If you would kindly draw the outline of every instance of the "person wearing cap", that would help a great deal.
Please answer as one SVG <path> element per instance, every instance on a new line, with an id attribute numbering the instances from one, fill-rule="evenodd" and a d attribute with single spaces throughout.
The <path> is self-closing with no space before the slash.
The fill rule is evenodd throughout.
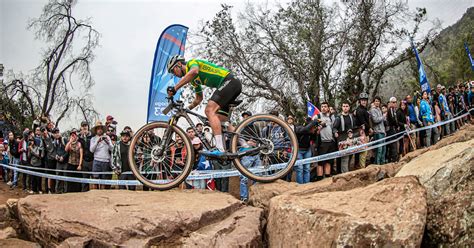
<path id="1" fill-rule="evenodd" d="M 90 131 L 89 130 L 89 123 L 86 121 L 82 121 L 81 124 L 79 136 L 79 142 L 80 142 L 83 149 L 82 171 L 87 172 L 91 172 L 92 170 L 92 166 L 94 158 L 94 154 L 90 151 L 90 146 L 92 137 L 93 137 Z M 89 190 L 89 184 L 87 183 L 83 183 L 81 187 L 81 191 L 84 192 Z M 85 179 L 89 179 L 91 178 L 91 174 L 86 173 L 82 173 L 82 177 Z"/>
<path id="2" fill-rule="evenodd" d="M 114 120 L 114 117 L 110 115 L 107 115 L 106 117 L 106 121 L 105 125 L 107 126 L 111 124 Z"/>
<path id="3" fill-rule="evenodd" d="M 356 125 L 357 126 L 361 127 L 360 134 L 362 143 L 368 142 L 368 137 L 372 134 L 373 130 L 372 129 L 367 104 L 368 106 L 368 99 L 369 97 L 367 93 L 363 92 L 359 94 L 358 101 L 359 105 L 356 109 L 354 114 Z M 366 165 L 367 150 L 362 152 L 355 155 L 355 161 L 359 163 L 359 167 L 364 168 Z"/>
<path id="4" fill-rule="evenodd" d="M 106 130 L 106 126 L 101 123 L 103 122 L 98 121 L 95 126 L 91 129 L 93 135 L 95 135 L 91 140 L 90 151 L 94 154 L 94 158 L 92 168 L 92 172 L 107 172 L 111 171 L 110 163 L 111 157 L 110 152 L 112 152 L 113 148 L 112 140 L 109 136 L 105 135 Z M 110 179 L 112 175 L 97 174 L 93 174 L 94 179 Z M 97 189 L 100 188 L 96 185 L 91 185 L 91 189 Z M 105 185 L 99 187 L 102 188 L 106 188 Z"/>
<path id="5" fill-rule="evenodd" d="M 67 170 L 72 171 L 82 171 L 83 153 L 83 147 L 82 147 L 78 137 L 78 130 L 74 128 L 70 131 L 69 140 L 66 145 L 65 149 L 68 154 L 68 161 Z M 67 192 L 81 192 L 81 184 L 74 182 L 67 182 L 66 187 Z M 70 177 L 78 177 L 83 175 L 76 173 L 68 173 L 67 176 Z"/>
<path id="6" fill-rule="evenodd" d="M 117 124 L 118 124 L 111 115 L 108 115 L 106 118 L 106 124 L 105 122 L 106 130 L 106 134 L 110 136 L 112 135 L 110 134 L 114 134 L 116 135 Z"/>
<path id="7" fill-rule="evenodd" d="M 125 126 L 123 130 L 128 131 L 131 137 L 133 137 L 134 134 L 132 128 L 129 126 Z"/>
<path id="8" fill-rule="evenodd" d="M 131 135 L 129 131 L 124 129 L 120 134 L 120 141 L 116 142 L 113 148 L 112 152 L 112 156 L 111 165 L 112 169 L 118 176 L 118 180 L 135 180 L 134 174 L 130 174 L 131 170 L 129 163 L 129 159 L 128 152 L 130 144 Z M 136 188 L 135 186 L 121 185 L 120 184 L 119 189 L 135 190 Z"/>

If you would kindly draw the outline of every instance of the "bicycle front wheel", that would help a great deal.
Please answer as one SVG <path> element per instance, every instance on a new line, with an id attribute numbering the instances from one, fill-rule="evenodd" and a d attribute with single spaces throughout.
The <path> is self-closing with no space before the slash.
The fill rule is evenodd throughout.
<path id="1" fill-rule="evenodd" d="M 234 163 L 237 169 L 245 176 L 257 182 L 271 182 L 281 178 L 288 174 L 291 170 L 297 159 L 298 144 L 296 136 L 291 127 L 284 121 L 276 116 L 270 115 L 255 115 L 243 121 L 236 129 L 235 134 L 232 140 L 231 149 L 233 153 L 243 152 L 251 150 L 255 150 L 256 152 L 234 159 Z"/>
<path id="2" fill-rule="evenodd" d="M 145 186 L 159 190 L 167 190 L 176 187 L 185 180 L 190 173 L 194 162 L 194 150 L 189 139 L 183 130 L 176 126 L 170 126 L 165 122 L 153 122 L 144 126 L 134 135 L 129 148 L 129 161 L 131 170 L 137 179 Z"/>

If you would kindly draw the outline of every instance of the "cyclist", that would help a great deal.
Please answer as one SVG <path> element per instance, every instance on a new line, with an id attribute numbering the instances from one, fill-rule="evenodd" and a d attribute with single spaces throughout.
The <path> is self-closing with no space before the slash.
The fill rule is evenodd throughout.
<path id="1" fill-rule="evenodd" d="M 169 86 L 167 90 L 170 97 L 174 95 L 180 88 L 190 83 L 194 89 L 195 95 L 195 100 L 187 107 L 192 110 L 203 101 L 203 86 L 211 87 L 216 89 L 210 99 L 205 109 L 205 113 L 210 123 L 216 142 L 216 150 L 210 151 L 202 151 L 201 154 L 208 156 L 221 156 L 226 155 L 222 135 L 221 122 L 228 120 L 229 104 L 233 102 L 240 95 L 242 87 L 240 80 L 235 77 L 229 70 L 204 60 L 192 59 L 186 62 L 183 56 L 177 55 L 173 55 L 169 60 L 167 64 L 167 71 L 177 77 L 181 78 L 175 87 Z"/>

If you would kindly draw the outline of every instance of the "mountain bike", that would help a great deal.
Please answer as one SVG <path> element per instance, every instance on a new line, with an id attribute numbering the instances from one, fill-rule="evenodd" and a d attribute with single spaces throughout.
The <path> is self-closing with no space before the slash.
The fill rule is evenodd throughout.
<path id="1" fill-rule="evenodd" d="M 197 138 L 202 142 L 203 148 L 209 150 L 214 148 L 210 145 L 213 138 L 209 141 L 202 132 L 198 132 L 195 124 L 189 116 L 195 116 L 203 125 L 208 125 L 208 118 L 185 108 L 182 101 L 176 101 L 172 98 L 168 98 L 169 104 L 164 110 L 164 114 L 172 114 L 168 122 L 159 121 L 147 124 L 140 128 L 132 138 L 129 153 L 129 161 L 131 169 L 136 178 L 145 186 L 159 190 L 167 190 L 179 186 L 189 175 L 195 166 L 199 153 L 193 146 L 192 142 L 184 130 L 178 126 L 178 121 L 183 118 L 195 132 Z M 242 175 L 258 182 L 271 182 L 281 178 L 291 171 L 297 157 L 298 144 L 296 136 L 290 126 L 277 116 L 266 114 L 252 116 L 244 120 L 232 131 L 227 122 L 222 124 L 222 137 L 229 148 L 225 150 L 227 156 L 215 158 L 208 156 L 208 160 L 232 161 L 234 165 Z M 236 101 L 230 104 L 229 117 L 233 109 L 243 101 Z"/>

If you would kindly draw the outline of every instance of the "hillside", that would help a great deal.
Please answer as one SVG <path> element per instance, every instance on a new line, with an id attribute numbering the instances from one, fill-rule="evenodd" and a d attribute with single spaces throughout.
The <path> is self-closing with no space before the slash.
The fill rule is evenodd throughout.
<path id="1" fill-rule="evenodd" d="M 464 42 L 468 42 L 472 54 L 474 50 L 474 7 L 470 7 L 465 13 L 456 23 L 440 31 L 439 35 L 432 41 L 420 55 L 425 67 L 431 87 L 434 88 L 437 84 L 452 85 L 456 83 L 460 80 L 465 81 L 474 79 L 474 74 L 471 69 L 464 47 Z M 388 97 L 392 95 L 400 97 L 420 88 L 417 80 L 418 76 L 416 68 L 416 62 L 414 58 L 413 60 L 403 63 L 387 72 L 384 79 L 387 87 L 381 87 L 381 95 Z"/>

